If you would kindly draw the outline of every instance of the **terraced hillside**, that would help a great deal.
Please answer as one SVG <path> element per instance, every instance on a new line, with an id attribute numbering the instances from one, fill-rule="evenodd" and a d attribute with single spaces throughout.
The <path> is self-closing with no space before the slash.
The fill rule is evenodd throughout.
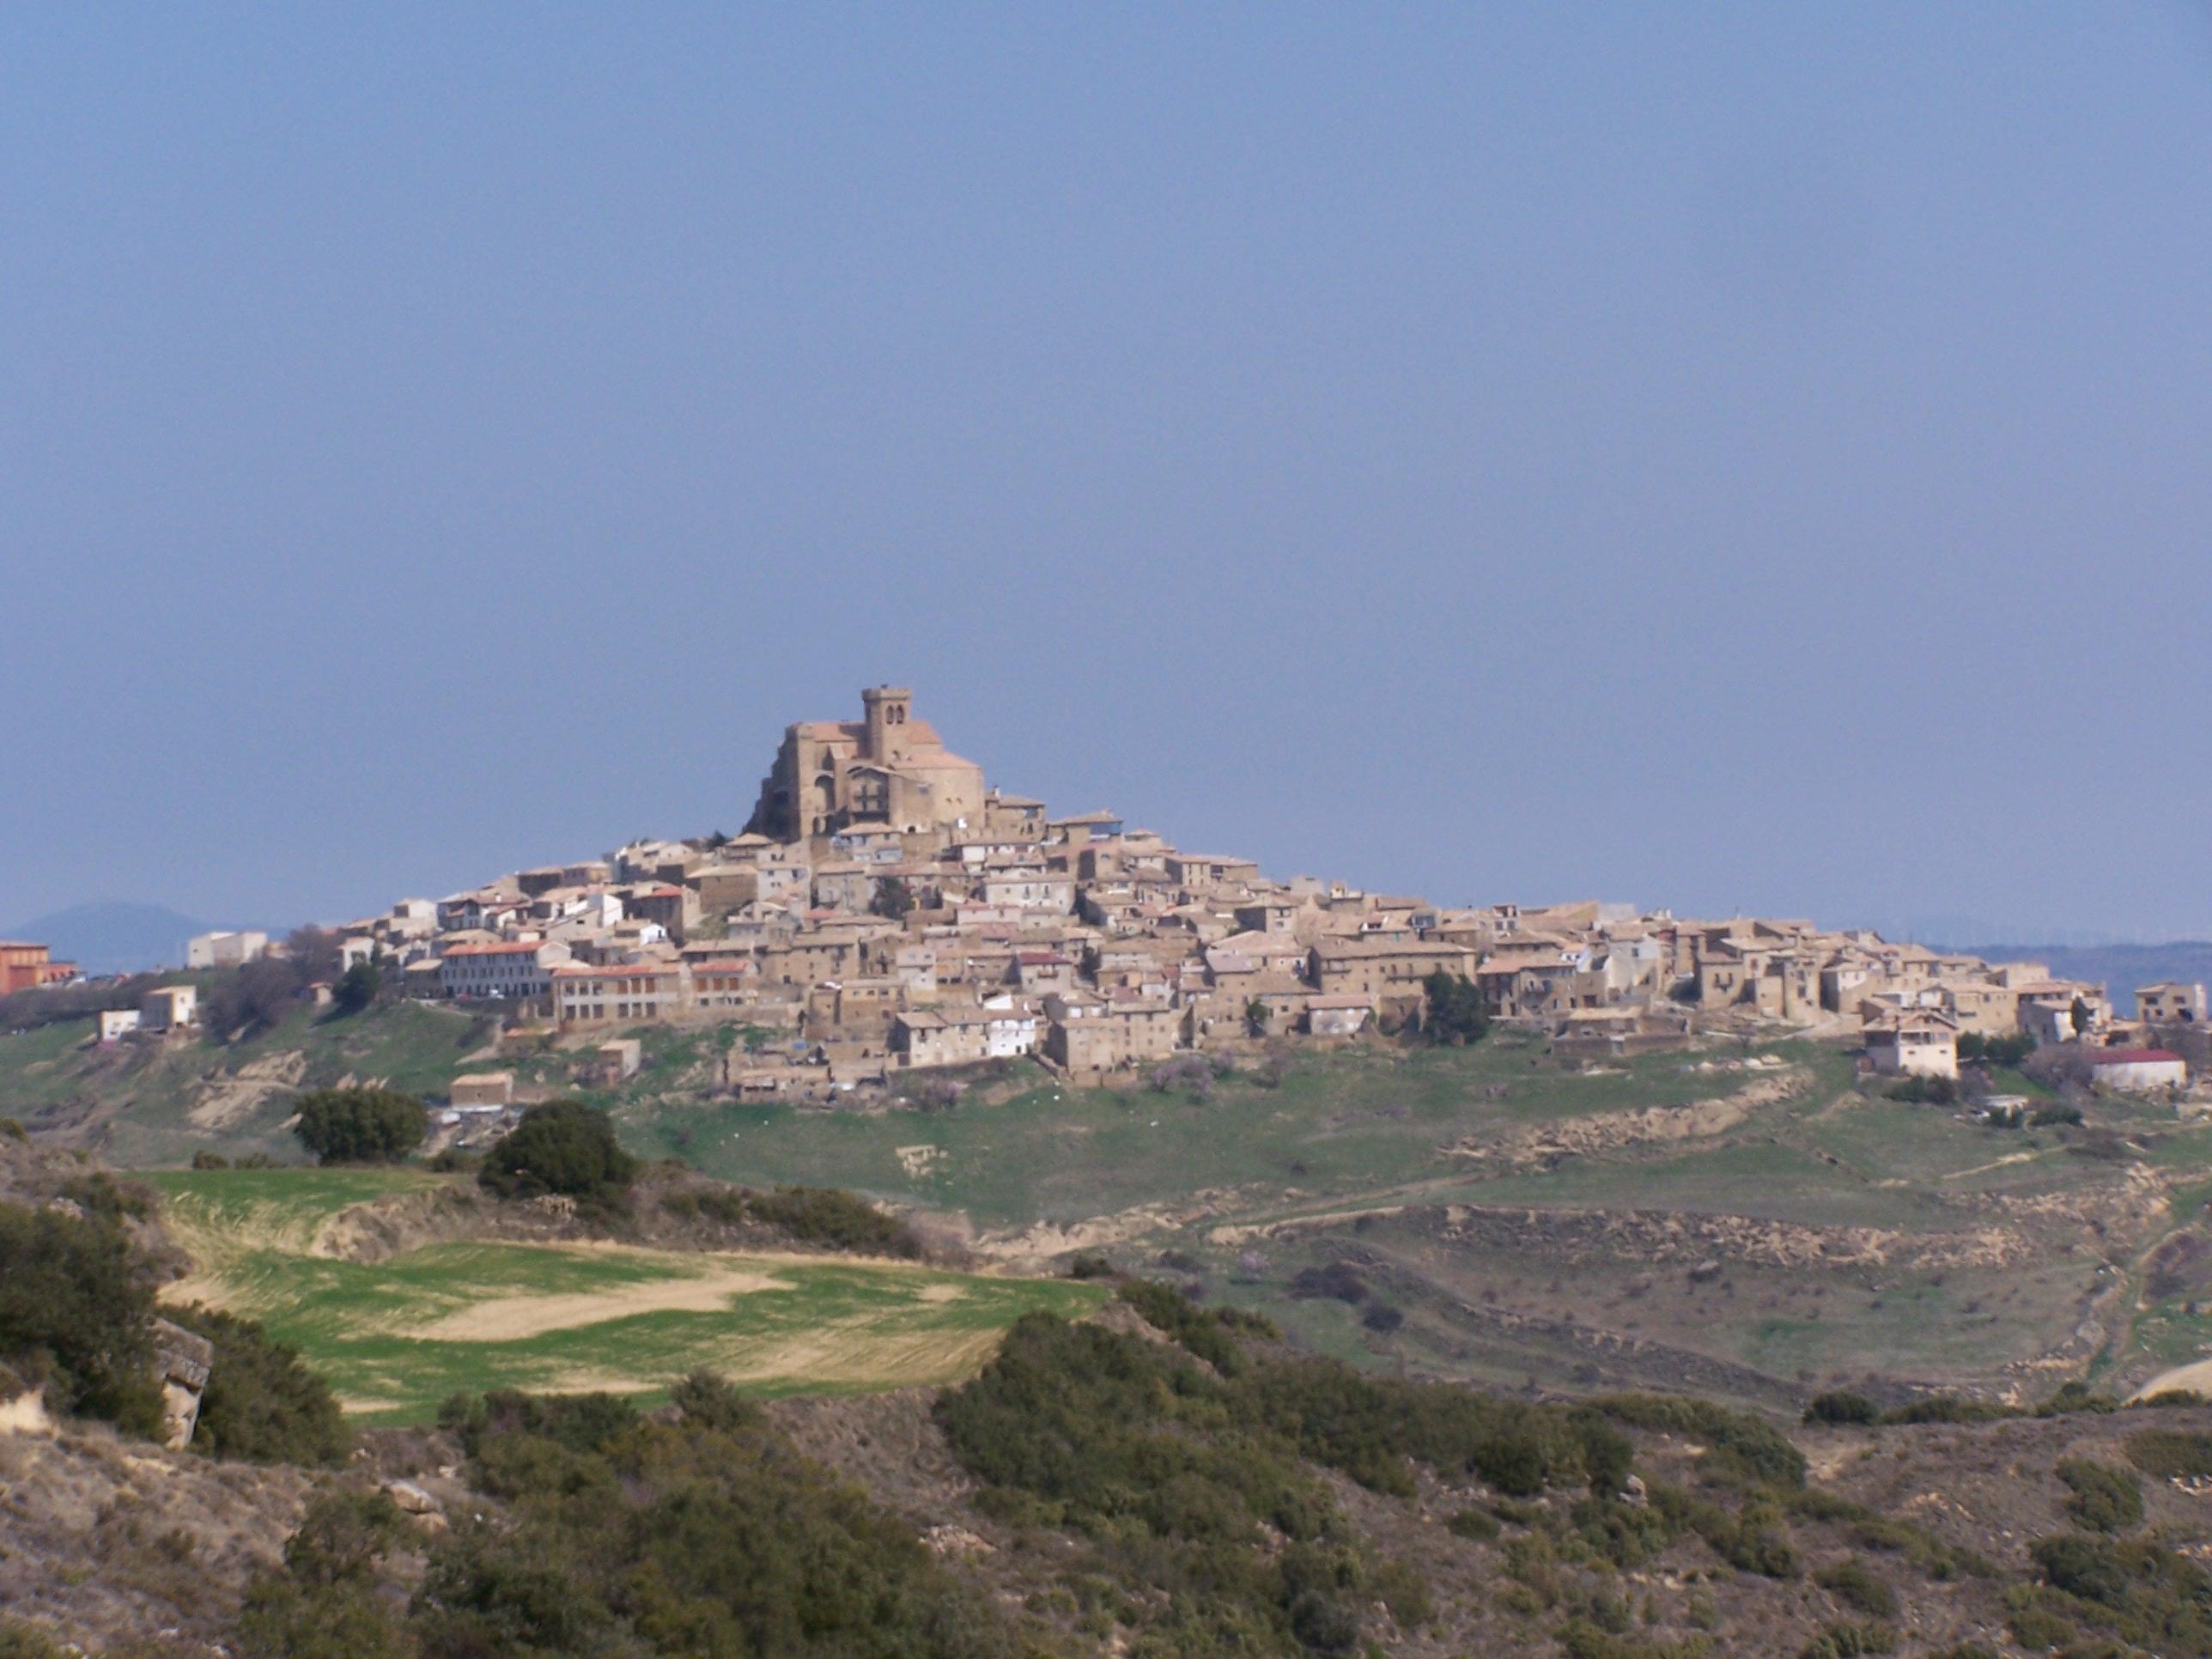
<path id="1" fill-rule="evenodd" d="M 981 1367 L 1013 1321 L 1036 1309 L 1071 1315 L 1095 1304 L 1101 1293 L 1085 1285 L 944 1272 L 915 1265 L 840 1257 L 653 1249 L 601 1243 L 445 1239 L 358 1260 L 360 1238 L 389 1235 L 363 1223 L 452 1182 L 430 1173 L 278 1170 L 161 1172 L 148 1177 L 164 1196 L 166 1228 L 191 1257 L 195 1272 L 166 1293 L 250 1315 L 301 1350 L 364 1421 L 398 1424 L 427 1421 L 448 1395 L 503 1388 L 656 1395 L 690 1370 L 708 1366 L 758 1394 L 838 1393 L 961 1380 Z"/>

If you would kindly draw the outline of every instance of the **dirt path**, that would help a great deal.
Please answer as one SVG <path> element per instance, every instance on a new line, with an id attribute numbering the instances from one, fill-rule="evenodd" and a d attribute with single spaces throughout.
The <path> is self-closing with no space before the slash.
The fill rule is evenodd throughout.
<path id="1" fill-rule="evenodd" d="M 750 1269 L 723 1268 L 696 1277 L 629 1285 L 611 1291 L 499 1297 L 466 1305 L 427 1325 L 400 1328 L 392 1334 L 423 1340 L 468 1342 L 511 1341 L 656 1311 L 711 1312 L 722 1310 L 734 1296 L 763 1291 L 791 1289 L 790 1282 Z"/>

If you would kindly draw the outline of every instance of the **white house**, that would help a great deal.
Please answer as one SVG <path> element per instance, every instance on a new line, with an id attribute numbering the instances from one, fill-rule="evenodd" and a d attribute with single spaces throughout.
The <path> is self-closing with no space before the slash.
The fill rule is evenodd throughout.
<path id="1" fill-rule="evenodd" d="M 156 1033 L 187 1028 L 197 1023 L 197 988 L 187 984 L 158 988 L 148 993 L 142 1000 L 139 1030 Z"/>
<path id="2" fill-rule="evenodd" d="M 269 944 L 267 933 L 256 931 L 217 931 L 194 937 L 187 942 L 185 966 L 193 969 L 239 966 L 266 954 Z"/>
<path id="3" fill-rule="evenodd" d="M 2204 1024 L 2208 1016 L 2206 987 L 2200 983 L 2164 982 L 2136 989 L 2138 1018 L 2149 1024 L 2185 1023 Z"/>
<path id="4" fill-rule="evenodd" d="M 547 995 L 551 988 L 551 968 L 569 959 L 567 946 L 542 941 L 498 942 L 453 945 L 440 958 L 440 988 L 447 998 L 533 999 Z"/>
<path id="5" fill-rule="evenodd" d="M 1959 1073 L 1957 1054 L 1958 1023 L 1948 1014 L 1934 1010 L 1911 1009 L 1869 1018 L 1865 1027 L 1866 1051 L 1874 1071 L 1882 1075 L 1956 1078 Z"/>
<path id="6" fill-rule="evenodd" d="M 112 1044 L 125 1035 L 139 1030 L 143 1017 L 141 1009 L 103 1010 L 98 1016 L 97 1038 L 101 1045 Z"/>

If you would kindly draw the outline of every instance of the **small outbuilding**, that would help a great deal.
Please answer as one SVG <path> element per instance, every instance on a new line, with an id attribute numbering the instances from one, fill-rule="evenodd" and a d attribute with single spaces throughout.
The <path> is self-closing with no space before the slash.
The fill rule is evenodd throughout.
<path id="1" fill-rule="evenodd" d="M 2144 1093 L 2188 1085 L 2188 1066 L 2181 1056 L 2163 1048 L 2117 1048 L 2100 1052 L 2092 1056 L 2092 1079 L 2097 1086 L 2126 1093 Z"/>

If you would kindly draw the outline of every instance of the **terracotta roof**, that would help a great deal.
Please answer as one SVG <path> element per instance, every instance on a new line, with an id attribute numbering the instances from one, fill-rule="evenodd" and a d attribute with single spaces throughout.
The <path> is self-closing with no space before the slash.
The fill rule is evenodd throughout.
<path id="1" fill-rule="evenodd" d="M 2098 1066 L 2139 1064 L 2181 1063 L 2181 1056 L 2161 1048 L 2130 1048 L 2104 1051 L 2094 1056 L 2092 1064 Z"/>

